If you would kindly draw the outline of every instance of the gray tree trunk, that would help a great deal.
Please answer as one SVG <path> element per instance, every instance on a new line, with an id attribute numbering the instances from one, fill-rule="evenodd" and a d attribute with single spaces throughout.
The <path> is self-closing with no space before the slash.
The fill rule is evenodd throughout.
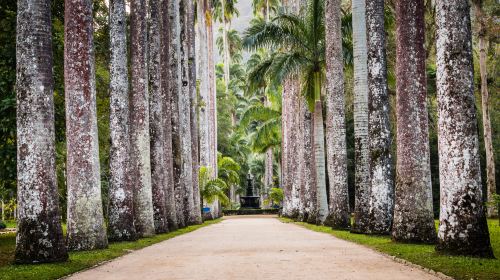
<path id="1" fill-rule="evenodd" d="M 110 136 L 111 140 L 110 157 L 109 210 L 108 235 L 110 240 L 120 241 L 125 240 L 132 240 L 136 239 L 136 233 L 134 224 L 133 193 L 133 185 L 129 176 L 129 163 L 130 149 L 129 126 L 129 89 L 127 57 L 126 25 L 125 4 L 125 0 L 112 0 L 110 3 L 110 76 Z"/>
<path id="2" fill-rule="evenodd" d="M 367 74 L 367 50 L 365 0 L 352 0 L 352 7 L 353 42 L 354 52 L 354 129 L 355 151 L 355 202 L 353 232 L 364 233 L 369 232 L 370 193 L 371 189 L 369 161 L 368 124 L 368 97 Z"/>
<path id="3" fill-rule="evenodd" d="M 198 107 L 197 80 L 196 77 L 196 45 L 195 39 L 196 35 L 195 30 L 195 10 L 194 1 L 187 1 L 186 9 L 187 9 L 186 18 L 187 16 L 186 23 L 187 27 L 186 29 L 188 40 L 188 59 L 190 102 L 191 103 L 190 110 L 191 130 L 192 160 L 193 196 L 194 209 L 193 210 L 194 223 L 198 224 L 202 224 L 199 178 L 199 137 L 198 139 L 199 131 L 198 122 L 199 124 Z"/>
<path id="4" fill-rule="evenodd" d="M 425 27 L 424 16 L 425 8 L 423 0 L 396 1 L 397 33 L 397 50 L 396 54 L 397 96 L 396 100 L 397 120 L 397 156 L 395 202 L 392 236 L 395 241 L 432 243 L 436 242 L 436 233 L 433 215 L 433 206 L 430 163 L 430 158 L 428 128 L 428 116 L 426 94 L 426 69 L 425 65 L 426 53 L 424 46 L 424 35 Z"/>
<path id="5" fill-rule="evenodd" d="M 19 0 L 17 14 L 17 46 L 16 50 L 17 70 L 16 90 L 17 98 L 17 162 L 18 220 L 15 256 L 15 263 L 33 263 L 65 261 L 68 257 L 61 225 L 61 216 L 59 211 L 58 194 L 55 160 L 55 138 L 53 88 L 54 83 L 52 69 L 51 0 L 37 0 L 33 1 Z M 4 215 L 4 205 L 2 199 L 2 220 Z"/>
<path id="6" fill-rule="evenodd" d="M 170 0 L 161 0 L 160 5 L 160 17 L 161 21 L 160 28 L 160 38 L 161 42 L 160 47 L 160 58 L 161 92 L 163 103 L 162 114 L 164 133 L 165 173 L 165 187 L 166 211 L 168 227 L 170 231 L 176 230 L 178 228 L 177 221 L 177 216 L 175 200 L 173 164 L 172 139 L 172 115 L 171 92 L 171 87 L 175 85 L 170 74 L 170 54 L 171 40 L 169 20 L 169 10 Z"/>
<path id="7" fill-rule="evenodd" d="M 309 223 L 316 224 L 318 220 L 317 198 L 316 179 L 314 165 L 313 132 L 313 126 L 312 113 L 310 112 L 306 101 L 302 99 L 301 106 L 301 113 L 303 117 L 303 130 L 302 136 L 303 150 L 302 154 L 303 160 L 303 165 L 301 169 L 303 173 L 301 175 L 303 179 L 302 183 L 303 193 L 302 198 L 304 206 L 304 215 L 303 220 Z"/>
<path id="8" fill-rule="evenodd" d="M 486 156 L 486 177 L 487 193 L 486 200 L 491 202 L 493 195 L 497 193 L 496 187 L 495 168 L 495 162 L 492 138 L 492 131 L 490 117 L 489 99 L 488 84 L 487 80 L 488 76 L 487 69 L 487 47 L 486 42 L 487 38 L 486 19 L 482 6 L 483 0 L 474 0 L 475 14 L 478 27 L 478 35 L 477 33 L 479 52 L 479 64 L 481 83 L 481 97 L 482 116 L 484 137 L 484 141 Z M 492 205 L 487 208 L 487 213 L 488 217 L 493 217 L 498 214 L 494 206 Z"/>
<path id="9" fill-rule="evenodd" d="M 472 42 L 469 0 L 440 0 L 436 2 L 437 46 L 437 85 L 438 107 L 438 139 L 441 195 L 440 220 L 437 250 L 453 254 L 493 257 L 483 202 L 477 128 L 477 120 L 475 107 L 472 54 Z"/>
<path id="10" fill-rule="evenodd" d="M 131 56 L 131 83 L 130 106 L 131 162 L 131 172 L 132 180 L 135 184 L 134 189 L 134 207 L 135 225 L 138 236 L 150 236 L 155 234 L 152 197 L 150 152 L 149 115 L 148 69 L 147 50 L 148 43 L 147 34 L 147 9 L 146 0 L 132 0 L 130 7 L 131 11 L 130 16 Z"/>
<path id="11" fill-rule="evenodd" d="M 179 7 L 180 33 L 180 50 L 179 54 L 181 69 L 181 86 L 178 98 L 178 111 L 180 146 L 181 169 L 180 182 L 183 189 L 184 213 L 185 225 L 197 224 L 197 217 L 195 213 L 193 190 L 193 161 L 192 146 L 191 123 L 191 96 L 189 76 L 189 38 L 187 25 L 188 9 L 188 0 L 179 0 Z"/>
<path id="12" fill-rule="evenodd" d="M 343 65 L 342 35 L 341 30 L 341 17 L 342 13 L 340 0 L 327 0 L 325 12 L 326 52 L 326 134 L 327 160 L 327 165 L 329 184 L 329 215 L 324 223 L 334 228 L 350 228 L 350 218 L 347 173 L 347 152 L 346 139 L 345 116 L 344 84 Z"/>
<path id="13" fill-rule="evenodd" d="M 153 210 L 154 224 L 156 233 L 163 233 L 168 232 L 166 188 L 167 180 L 165 171 L 167 162 L 165 157 L 164 128 L 163 114 L 164 100 L 161 85 L 161 55 L 160 8 L 160 0 L 149 0 L 149 14 L 148 45 L 149 49 L 148 53 L 149 64 L 148 62 L 149 72 L 149 103 L 150 115 L 149 113 L 150 129 L 151 175 Z"/>
<path id="14" fill-rule="evenodd" d="M 92 0 L 67 0 L 65 4 L 65 39 L 64 56 L 65 62 L 64 67 L 65 89 L 66 121 L 67 151 L 67 188 L 68 196 L 67 209 L 68 213 L 67 222 L 68 246 L 70 250 L 86 250 L 104 248 L 108 245 L 102 207 L 97 125 L 96 104 L 95 71 L 93 44 L 93 33 Z"/>
<path id="15" fill-rule="evenodd" d="M 326 183 L 326 174 L 325 151 L 325 140 L 323 121 L 322 104 L 320 100 L 316 100 L 313 115 L 313 141 L 314 163 L 317 204 L 317 224 L 323 224 L 328 216 L 328 207 Z"/>
<path id="16" fill-rule="evenodd" d="M 390 150 L 392 138 L 391 137 L 389 117 L 389 110 L 390 106 L 387 88 L 387 67 L 385 51 L 386 42 L 385 38 L 384 17 L 384 0 L 366 0 L 367 49 L 368 73 L 368 84 L 369 96 L 368 100 L 369 122 L 370 175 L 371 179 L 370 214 L 370 232 L 378 234 L 386 234 L 390 232 L 392 221 L 394 202 L 394 190 L 393 163 Z"/>

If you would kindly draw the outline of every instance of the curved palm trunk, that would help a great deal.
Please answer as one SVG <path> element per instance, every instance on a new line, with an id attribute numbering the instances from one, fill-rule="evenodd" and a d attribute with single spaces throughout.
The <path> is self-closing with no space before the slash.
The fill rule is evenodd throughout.
<path id="1" fill-rule="evenodd" d="M 94 52 L 93 51 L 93 33 L 92 0 L 70 0 L 65 2 L 65 43 L 64 54 L 65 62 L 64 66 L 66 117 L 67 154 L 67 166 L 68 216 L 67 223 L 68 247 L 72 250 L 86 250 L 104 248 L 108 245 L 102 207 L 97 125 Z"/>
<path id="2" fill-rule="evenodd" d="M 168 232 L 167 210 L 166 189 L 166 167 L 164 135 L 163 108 L 163 99 L 161 86 L 160 49 L 161 48 L 160 41 L 160 0 L 149 0 L 149 25 L 148 34 L 149 48 L 148 57 L 150 96 L 149 105 L 150 139 L 151 161 L 151 173 L 152 195 L 155 233 L 163 233 Z"/>
<path id="3" fill-rule="evenodd" d="M 50 1 L 46 0 L 29 1 L 19 0 L 17 14 L 17 45 L 16 49 L 17 71 L 16 91 L 17 99 L 17 163 L 18 171 L 17 175 L 18 205 L 18 228 L 16 240 L 15 263 L 33 263 L 65 261 L 68 257 L 61 227 L 61 216 L 59 211 L 58 194 L 55 160 L 55 139 L 52 64 L 52 43 Z M 2 220 L 4 207 L 2 200 Z"/>
<path id="4" fill-rule="evenodd" d="M 188 0 L 180 0 L 179 5 L 180 35 L 180 50 L 181 80 L 181 86 L 178 98 L 178 112 L 180 144 L 180 155 L 181 159 L 180 172 L 180 182 L 183 189 L 184 213 L 185 224 L 190 225 L 198 223 L 195 211 L 193 191 L 193 158 L 192 147 L 191 122 L 191 96 L 189 76 L 190 71 L 189 66 L 189 38 L 187 25 L 188 17 Z"/>
<path id="5" fill-rule="evenodd" d="M 397 98 L 396 102 L 397 116 L 397 178 L 396 183 L 394 216 L 392 232 L 393 239 L 397 241 L 432 243 L 436 241 L 436 234 L 433 215 L 432 192 L 429 151 L 428 116 L 426 94 L 426 73 L 425 69 L 426 51 L 424 47 L 424 15 L 425 9 L 423 0 L 410 0 L 408 1 L 397 1 L 396 5 L 397 27 L 397 59 L 396 63 L 397 81 Z"/>
<path id="6" fill-rule="evenodd" d="M 492 141 L 492 133 L 490 117 L 489 102 L 489 96 L 487 80 L 487 64 L 486 27 L 485 16 L 482 7 L 483 0 L 475 0 L 474 2 L 477 24 L 479 25 L 478 36 L 479 58 L 481 85 L 481 100 L 482 114 L 484 138 L 484 142 L 486 154 L 486 169 L 487 201 L 491 201 L 494 194 L 496 194 L 495 163 L 494 153 Z M 497 214 L 494 206 L 492 205 L 487 208 L 488 217 L 492 217 Z"/>
<path id="7" fill-rule="evenodd" d="M 191 136 L 192 140 L 191 142 L 192 160 L 193 199 L 194 207 L 193 209 L 194 223 L 198 224 L 202 224 L 199 179 L 199 134 L 199 128 L 198 126 L 199 122 L 197 90 L 196 66 L 195 25 L 195 12 L 194 1 L 187 1 L 186 29 L 188 40 L 188 67 L 189 71 L 188 75 L 189 79 L 190 103 Z"/>
<path id="8" fill-rule="evenodd" d="M 323 224 L 328 215 L 327 189 L 326 188 L 326 173 L 325 154 L 324 127 L 321 99 L 321 80 L 320 73 L 315 73 L 315 94 L 316 98 L 313 116 L 313 140 L 314 162 L 316 190 L 317 204 L 317 223 Z"/>
<path id="9" fill-rule="evenodd" d="M 370 232 L 380 234 L 388 234 L 391 230 L 394 202 L 393 194 L 394 190 L 393 165 L 390 148 L 392 139 L 391 137 L 389 117 L 389 98 L 387 88 L 387 71 L 385 49 L 384 6 L 384 0 L 366 0 L 367 43 L 368 51 L 367 55 L 368 59 L 368 80 L 369 100 L 368 98 L 369 122 L 370 172 L 371 182 L 370 213 Z"/>
<path id="10" fill-rule="evenodd" d="M 325 12 L 326 52 L 326 133 L 327 161 L 329 185 L 329 215 L 324 224 L 334 227 L 332 228 L 350 228 L 350 218 L 347 173 L 347 157 L 345 115 L 344 86 L 342 42 L 341 23 L 341 0 L 327 0 Z"/>
<path id="11" fill-rule="evenodd" d="M 129 127 L 129 88 L 127 61 L 125 2 L 124 0 L 112 0 L 110 3 L 110 48 L 111 52 L 110 59 L 110 135 L 111 141 L 110 156 L 109 211 L 108 233 L 109 239 L 119 241 L 136 239 L 136 233 L 133 218 L 133 186 L 129 177 L 129 156 L 130 150 Z"/>
<path id="12" fill-rule="evenodd" d="M 131 48 L 131 71 L 130 118 L 131 148 L 131 171 L 132 181 L 135 182 L 134 193 L 134 207 L 135 225 L 138 236 L 150 236 L 155 234 L 153 211 L 151 177 L 150 150 L 149 117 L 149 103 L 147 57 L 147 33 L 146 0 L 135 0 L 131 2 L 130 26 Z"/>
<path id="13" fill-rule="evenodd" d="M 171 231 L 178 229 L 177 221 L 177 217 L 175 199 L 173 166 L 172 137 L 172 117 L 171 92 L 171 88 L 175 85 L 170 74 L 170 50 L 172 37 L 170 33 L 169 16 L 170 16 L 169 7 L 171 1 L 167 0 L 160 0 L 160 17 L 161 21 L 160 28 L 160 38 L 161 42 L 160 47 L 160 57 L 161 93 L 163 105 L 162 115 L 164 132 L 165 173 L 165 187 L 166 209 L 166 213 L 168 228 Z"/>
<path id="14" fill-rule="evenodd" d="M 367 48 L 365 8 L 365 0 L 352 0 L 352 7 L 353 42 L 354 48 L 354 129 L 355 151 L 355 198 L 354 221 L 352 231 L 362 233 L 369 232 L 370 191 L 371 191 L 368 142 L 368 97 L 367 74 Z"/>
<path id="15" fill-rule="evenodd" d="M 437 250 L 457 254 L 493 257 L 483 203 L 480 171 L 479 150 L 477 130 L 477 123 L 474 99 L 474 91 L 470 10 L 469 2 L 465 0 L 441 1 L 436 2 L 437 44 L 437 66 L 438 110 L 438 140 L 440 171 L 441 203 L 440 220 Z"/>

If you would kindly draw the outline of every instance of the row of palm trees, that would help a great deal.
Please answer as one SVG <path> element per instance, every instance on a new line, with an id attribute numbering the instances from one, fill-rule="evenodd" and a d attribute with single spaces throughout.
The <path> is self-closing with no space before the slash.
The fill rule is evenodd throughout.
<path id="1" fill-rule="evenodd" d="M 458 254 L 492 257 L 481 184 L 476 114 L 475 110 L 472 55 L 472 39 L 469 2 L 465 0 L 436 1 L 437 53 L 438 124 L 441 198 L 439 231 L 437 235 L 434 227 L 430 170 L 424 39 L 424 0 L 396 1 L 397 49 L 396 65 L 397 83 L 396 103 L 397 127 L 397 159 L 394 177 L 389 118 L 389 100 L 387 86 L 387 64 L 385 52 L 384 0 L 352 0 L 352 26 L 345 22 L 340 0 L 311 0 L 305 5 L 299 0 L 283 1 L 285 10 L 269 21 L 259 21 L 247 29 L 243 43 L 250 50 L 266 48 L 273 52 L 249 73 L 249 81 L 266 81 L 283 84 L 282 145 L 282 179 L 284 190 L 283 215 L 290 217 L 340 228 L 350 228 L 352 232 L 374 234 L 391 234 L 394 240 L 404 242 L 437 243 L 437 250 Z M 350 56 L 344 56 L 351 42 L 353 46 L 354 86 L 355 197 L 354 220 L 351 226 L 348 198 L 343 65 L 351 63 Z M 342 33 L 352 28 L 352 39 Z M 328 175 L 329 192 L 327 192 L 326 171 Z M 326 108 L 326 121 L 322 116 Z"/>
<path id="2" fill-rule="evenodd" d="M 32 263 L 62 261 L 68 258 L 67 250 L 88 250 L 108 247 L 108 241 L 134 240 L 202 222 L 199 182 L 199 164 L 212 168 L 210 179 L 217 173 L 215 106 L 215 87 L 210 79 L 214 76 L 213 45 L 209 39 L 212 25 L 200 25 L 195 29 L 195 7 L 193 1 L 135 0 L 130 2 L 130 36 L 127 36 L 127 17 L 125 0 L 113 0 L 109 1 L 110 51 L 110 169 L 109 198 L 107 228 L 103 214 L 97 129 L 92 0 L 65 0 L 65 68 L 64 72 L 66 115 L 67 159 L 66 169 L 68 192 L 67 239 L 63 237 L 56 176 L 52 59 L 51 0 L 19 0 L 17 30 L 17 79 L 18 207 L 18 230 L 16 242 L 16 263 Z M 196 76 L 196 59 L 203 60 L 205 69 L 213 68 L 208 74 L 200 77 L 203 106 L 197 105 Z M 198 41 L 207 52 L 195 54 L 195 41 L 202 33 L 206 36 Z M 210 9 L 209 2 L 197 9 Z M 203 125 L 199 131 L 198 121 Z"/>

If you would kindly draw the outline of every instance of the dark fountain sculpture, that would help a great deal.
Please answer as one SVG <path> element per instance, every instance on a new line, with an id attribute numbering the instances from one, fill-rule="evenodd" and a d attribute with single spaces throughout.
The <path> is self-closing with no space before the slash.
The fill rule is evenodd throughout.
<path id="1" fill-rule="evenodd" d="M 259 196 L 255 196 L 254 193 L 253 179 L 250 173 L 247 176 L 247 183 L 246 196 L 241 196 L 240 198 L 240 202 L 241 208 L 245 208 L 258 209 L 260 208 L 260 198 Z"/>

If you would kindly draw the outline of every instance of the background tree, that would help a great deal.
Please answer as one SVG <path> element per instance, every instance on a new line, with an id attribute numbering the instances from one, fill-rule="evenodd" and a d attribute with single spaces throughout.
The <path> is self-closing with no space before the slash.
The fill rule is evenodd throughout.
<path id="1" fill-rule="evenodd" d="M 67 153 L 68 214 L 67 221 L 68 247 L 72 250 L 87 250 L 107 247 L 107 240 L 102 207 L 97 121 L 96 108 L 95 63 L 93 44 L 93 31 L 92 0 L 70 0 L 65 2 L 65 26 L 64 70 L 66 113 Z"/>
<path id="2" fill-rule="evenodd" d="M 63 261 L 68 258 L 65 242 L 62 231 L 58 200 L 55 159 L 54 105 L 53 97 L 52 48 L 50 1 L 43 0 L 35 1 L 27 1 L 19 0 L 18 4 L 17 23 L 17 47 L 16 51 L 17 67 L 17 111 L 18 177 L 18 221 L 15 258 L 16 263 L 33 263 Z"/>

